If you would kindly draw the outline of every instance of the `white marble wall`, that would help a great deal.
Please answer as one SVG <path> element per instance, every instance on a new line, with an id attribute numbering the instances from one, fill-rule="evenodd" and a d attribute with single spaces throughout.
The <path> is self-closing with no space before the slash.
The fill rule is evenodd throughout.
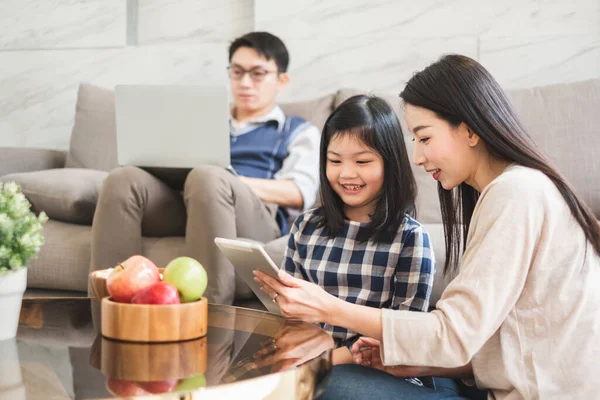
<path id="1" fill-rule="evenodd" d="M 249 0 L 119 0 L 1 0 L 0 23 L 0 146 L 16 146 L 67 149 L 72 128 L 77 88 L 80 82 L 87 82 L 109 88 L 119 84 L 200 84 L 209 80 L 226 78 L 227 46 L 232 39 L 253 29 L 253 1 Z M 135 12 L 128 11 L 133 6 Z"/>
<path id="2" fill-rule="evenodd" d="M 445 53 L 459 52 L 479 60 L 493 73 L 504 87 L 509 88 L 573 81 L 600 76 L 600 0 L 359 0 L 296 1 L 288 2 L 277 0 L 255 0 L 256 29 L 270 30 L 281 36 L 288 43 L 292 57 L 291 68 L 292 80 L 286 98 L 308 97 L 329 92 L 341 86 L 372 90 L 399 90 L 416 70 L 421 69 Z"/>
<path id="3" fill-rule="evenodd" d="M 600 0 L 220 0 L 1 0 L 0 25 L 0 145 L 67 149 L 72 126 L 77 85 L 84 81 L 111 88 L 120 83 L 157 83 L 196 84 L 223 77 L 226 64 L 226 48 L 231 39 L 249 30 L 268 30 L 283 38 L 290 50 L 292 81 L 281 100 L 307 99 L 347 87 L 381 91 L 399 91 L 412 74 L 445 53 L 458 52 L 478 59 L 508 88 L 574 81 L 600 76 Z"/>

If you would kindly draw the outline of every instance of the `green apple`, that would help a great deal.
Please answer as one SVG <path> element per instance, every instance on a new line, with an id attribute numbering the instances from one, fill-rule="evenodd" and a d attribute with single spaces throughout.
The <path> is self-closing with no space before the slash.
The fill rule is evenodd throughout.
<path id="1" fill-rule="evenodd" d="M 187 378 L 181 379 L 177 385 L 174 390 L 177 391 L 191 391 L 202 387 L 206 387 L 206 379 L 204 374 L 201 374 L 193 376 Z"/>
<path id="2" fill-rule="evenodd" d="M 199 300 L 206 290 L 208 277 L 205 269 L 199 262 L 192 258 L 188 257 L 178 257 L 169 262 L 163 272 L 163 281 L 167 282 L 175 286 L 179 291 L 181 302 L 191 302 Z"/>

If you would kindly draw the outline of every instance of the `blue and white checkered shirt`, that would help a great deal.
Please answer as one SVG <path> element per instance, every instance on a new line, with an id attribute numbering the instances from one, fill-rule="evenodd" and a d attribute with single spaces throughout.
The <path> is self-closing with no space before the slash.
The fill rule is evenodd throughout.
<path id="1" fill-rule="evenodd" d="M 319 227 L 316 221 L 321 209 L 311 209 L 299 216 L 292 227 L 283 263 L 286 271 L 294 276 L 317 284 L 333 295 L 348 302 L 371 307 L 418 311 L 427 311 L 432 290 L 435 268 L 435 258 L 429 235 L 422 225 L 407 215 L 401 225 L 393 243 L 377 243 L 371 240 L 360 242 L 356 237 L 365 237 L 361 230 L 367 229 L 368 223 L 346 221 L 339 234 L 334 238 L 329 238 L 327 226 Z M 356 337 L 356 333 L 341 327 L 322 324 L 323 329 L 331 333 L 340 345 Z"/>

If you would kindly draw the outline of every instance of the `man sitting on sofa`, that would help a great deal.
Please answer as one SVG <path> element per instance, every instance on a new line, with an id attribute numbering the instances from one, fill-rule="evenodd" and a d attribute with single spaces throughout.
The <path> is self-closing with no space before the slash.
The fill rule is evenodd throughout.
<path id="1" fill-rule="evenodd" d="M 92 270 L 112 267 L 134 254 L 142 254 L 142 236 L 186 236 L 186 252 L 180 256 L 189 256 L 201 262 L 208 272 L 208 286 L 205 296 L 213 303 L 232 304 L 235 292 L 235 273 L 233 267 L 214 245 L 214 237 L 236 238 L 243 237 L 265 242 L 271 241 L 287 231 L 288 209 L 306 209 L 314 203 L 318 187 L 318 152 L 320 133 L 314 125 L 298 117 L 285 116 L 275 102 L 277 94 L 286 87 L 290 77 L 286 72 L 290 57 L 283 42 L 275 36 L 265 32 L 252 32 L 234 40 L 229 48 L 229 73 L 234 104 L 230 119 L 231 162 L 239 177 L 220 167 L 208 166 L 193 169 L 187 176 L 182 193 L 141 168 L 130 166 L 114 169 L 104 181 L 94 217 L 92 231 Z"/>

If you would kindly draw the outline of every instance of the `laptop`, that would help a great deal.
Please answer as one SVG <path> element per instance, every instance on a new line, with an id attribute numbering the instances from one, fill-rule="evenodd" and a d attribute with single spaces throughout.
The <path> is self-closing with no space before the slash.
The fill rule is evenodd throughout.
<path id="1" fill-rule="evenodd" d="M 132 165 L 141 167 L 158 176 L 173 181 L 175 186 L 182 186 L 186 175 L 191 169 L 204 165 L 215 165 L 230 169 L 230 144 L 228 91 L 225 85 L 206 86 L 180 85 L 118 85 L 115 89 L 115 107 L 118 161 L 120 165 Z"/>

